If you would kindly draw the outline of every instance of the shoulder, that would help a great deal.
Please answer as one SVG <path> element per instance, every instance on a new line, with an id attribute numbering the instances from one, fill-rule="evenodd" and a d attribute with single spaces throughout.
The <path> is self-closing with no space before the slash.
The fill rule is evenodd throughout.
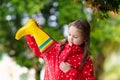
<path id="1" fill-rule="evenodd" d="M 53 50 L 59 49 L 59 48 L 61 44 L 58 42 L 56 42 L 53 47 L 52 50 L 55 49 Z"/>

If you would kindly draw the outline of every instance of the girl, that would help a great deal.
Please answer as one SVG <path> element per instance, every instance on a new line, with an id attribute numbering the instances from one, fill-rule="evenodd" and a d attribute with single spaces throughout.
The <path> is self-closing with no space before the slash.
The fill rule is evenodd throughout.
<path id="1" fill-rule="evenodd" d="M 34 52 L 36 55 L 42 58 L 46 61 L 46 66 L 44 80 L 95 80 L 94 75 L 92 60 L 90 58 L 89 54 L 90 52 L 88 51 L 90 42 L 90 27 L 89 23 L 85 20 L 77 20 L 67 25 L 69 26 L 68 31 L 68 37 L 65 39 L 61 41 L 56 43 L 47 53 L 40 53 L 35 41 L 33 37 L 29 35 L 26 36 L 26 38 L 27 42 L 30 47 Z"/>

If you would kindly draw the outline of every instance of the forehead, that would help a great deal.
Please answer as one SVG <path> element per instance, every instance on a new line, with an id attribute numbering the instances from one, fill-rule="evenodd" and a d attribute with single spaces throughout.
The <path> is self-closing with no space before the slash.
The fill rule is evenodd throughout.
<path id="1" fill-rule="evenodd" d="M 82 31 L 74 26 L 72 26 L 68 28 L 68 32 L 71 33 L 77 34 L 81 34 Z"/>

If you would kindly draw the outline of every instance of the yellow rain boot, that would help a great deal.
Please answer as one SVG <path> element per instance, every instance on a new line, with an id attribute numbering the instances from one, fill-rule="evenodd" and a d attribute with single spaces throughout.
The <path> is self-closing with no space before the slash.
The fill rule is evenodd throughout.
<path id="1" fill-rule="evenodd" d="M 29 34 L 33 36 L 34 37 L 38 47 L 39 47 L 40 52 L 42 53 L 47 51 L 47 49 L 48 51 L 50 47 L 51 48 L 56 42 L 52 37 L 51 39 L 50 35 L 48 35 L 45 31 L 40 28 L 34 19 L 31 19 L 27 21 L 27 22 L 23 27 L 18 30 L 15 36 L 15 39 L 19 40 L 20 38 L 26 35 L 30 35 Z"/>

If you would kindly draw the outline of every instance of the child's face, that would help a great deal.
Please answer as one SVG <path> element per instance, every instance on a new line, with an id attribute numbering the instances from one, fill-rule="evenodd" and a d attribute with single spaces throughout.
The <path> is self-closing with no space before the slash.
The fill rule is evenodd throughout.
<path id="1" fill-rule="evenodd" d="M 81 45 L 84 41 L 83 37 L 82 36 L 81 30 L 73 26 L 71 26 L 70 28 L 69 26 L 68 33 L 68 42 L 71 47 L 72 44 L 77 45 Z"/>

